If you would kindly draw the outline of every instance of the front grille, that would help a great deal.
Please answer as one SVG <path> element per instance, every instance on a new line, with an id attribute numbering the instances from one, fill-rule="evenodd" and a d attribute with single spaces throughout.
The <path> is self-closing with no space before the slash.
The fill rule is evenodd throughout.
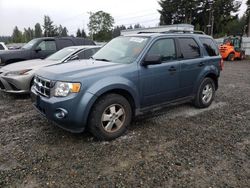
<path id="1" fill-rule="evenodd" d="M 36 91 L 36 92 L 45 97 L 49 98 L 50 97 L 51 83 L 53 83 L 49 80 L 39 77 L 36 76 L 34 79 L 34 88 Z"/>
<path id="2" fill-rule="evenodd" d="M 0 80 L 0 89 L 4 90 L 5 88 L 2 82 Z"/>

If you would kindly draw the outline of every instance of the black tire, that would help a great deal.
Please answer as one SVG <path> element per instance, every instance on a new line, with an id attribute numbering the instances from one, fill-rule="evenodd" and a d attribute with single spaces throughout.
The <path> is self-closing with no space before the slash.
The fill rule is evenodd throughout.
<path id="1" fill-rule="evenodd" d="M 215 93 L 215 85 L 214 81 L 210 78 L 206 77 L 201 83 L 198 90 L 194 101 L 194 105 L 198 108 L 205 108 L 210 106 L 214 99 Z M 212 91 L 211 90 L 211 94 L 210 92 L 210 88 L 206 98 L 205 96 L 206 95 L 202 92 L 205 92 L 207 86 L 210 86 Z M 210 97 L 209 93 L 210 94 L 212 95 Z M 206 99 L 208 100 L 206 102 L 205 98 Z"/>
<path id="2" fill-rule="evenodd" d="M 234 61 L 235 60 L 235 56 L 234 53 L 230 53 L 227 58 L 228 61 Z"/>
<path id="3" fill-rule="evenodd" d="M 89 131 L 98 139 L 101 140 L 112 140 L 120 136 L 125 132 L 127 127 L 130 123 L 132 118 L 132 111 L 131 106 L 127 99 L 120 95 L 116 94 L 108 94 L 103 96 L 94 104 L 94 105 L 90 113 L 88 124 Z M 103 120 L 107 120 L 104 118 L 110 118 L 109 120 L 105 121 Z M 123 115 L 119 114 L 123 113 Z M 113 112 L 116 111 L 115 113 Z M 110 129 L 112 130 L 107 130 Z"/>
<path id="4" fill-rule="evenodd" d="M 245 53 L 243 52 L 241 52 L 240 60 L 244 60 L 245 58 Z"/>

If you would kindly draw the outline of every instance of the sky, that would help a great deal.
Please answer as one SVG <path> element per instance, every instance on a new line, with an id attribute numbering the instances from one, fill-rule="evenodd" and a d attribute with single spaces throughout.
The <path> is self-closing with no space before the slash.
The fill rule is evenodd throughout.
<path id="1" fill-rule="evenodd" d="M 127 0 L 123 1 L 117 0 L 69 0 L 65 1 L 55 0 L 0 0 L 0 36 L 4 36 L 11 35 L 14 27 L 17 26 L 21 30 L 28 27 L 33 28 L 36 23 L 43 24 L 43 19 L 44 15 L 49 15 L 55 25 L 59 25 L 66 26 L 70 34 L 75 34 L 78 28 L 84 28 L 87 32 L 87 25 L 89 16 L 89 12 L 95 12 L 101 10 L 109 13 L 115 18 L 115 25 L 123 25 L 127 26 L 139 23 L 147 27 L 150 26 L 156 26 L 159 22 L 159 18 L 160 16 L 157 10 L 161 8 L 158 3 L 159 0 Z M 247 8 L 245 4 L 246 0 L 243 1 L 239 14 L 242 15 Z"/>

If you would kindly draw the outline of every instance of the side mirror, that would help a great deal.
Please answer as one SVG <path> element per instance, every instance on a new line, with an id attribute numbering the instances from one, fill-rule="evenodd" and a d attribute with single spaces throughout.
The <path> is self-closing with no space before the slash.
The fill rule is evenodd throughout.
<path id="1" fill-rule="evenodd" d="M 154 54 L 152 55 L 146 55 L 146 56 L 143 61 L 142 64 L 144 66 L 157 64 L 161 64 L 161 62 L 162 56 L 158 54 Z"/>
<path id="2" fill-rule="evenodd" d="M 41 47 L 36 47 L 35 50 L 35 52 L 38 52 L 42 50 Z"/>

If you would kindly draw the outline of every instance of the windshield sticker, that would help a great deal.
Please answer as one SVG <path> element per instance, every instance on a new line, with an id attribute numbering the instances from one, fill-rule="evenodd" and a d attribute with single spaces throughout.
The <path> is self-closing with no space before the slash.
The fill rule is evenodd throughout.
<path id="1" fill-rule="evenodd" d="M 129 40 L 132 42 L 142 43 L 142 42 L 146 39 L 137 37 L 133 37 Z"/>

